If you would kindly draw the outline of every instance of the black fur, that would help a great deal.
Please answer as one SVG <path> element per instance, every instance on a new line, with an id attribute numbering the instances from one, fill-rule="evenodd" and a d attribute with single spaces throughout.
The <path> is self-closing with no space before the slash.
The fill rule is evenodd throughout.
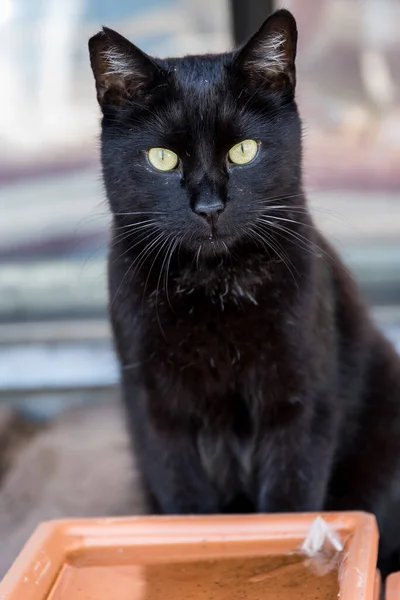
<path id="1" fill-rule="evenodd" d="M 222 55 L 153 60 L 108 28 L 90 40 L 90 52 L 102 112 L 102 161 L 105 184 L 113 216 L 113 234 L 109 262 L 110 311 L 122 372 L 124 396 L 136 452 L 155 510 L 164 513 L 319 511 L 326 509 L 367 510 L 377 515 L 382 537 L 380 564 L 384 574 L 398 565 L 400 538 L 400 362 L 393 349 L 372 324 L 353 281 L 331 247 L 314 226 L 301 187 L 301 125 L 294 99 L 296 34 L 294 18 L 286 11 L 277 11 L 243 49 Z M 229 164 L 226 155 L 232 146 L 243 139 L 256 139 L 260 151 L 253 162 L 242 167 Z M 177 170 L 159 173 L 148 163 L 146 152 L 151 146 L 171 149 L 181 158 Z M 215 204 L 219 206 L 219 217 L 205 218 L 198 213 Z M 278 38 L 279 56 L 272 60 Z"/>

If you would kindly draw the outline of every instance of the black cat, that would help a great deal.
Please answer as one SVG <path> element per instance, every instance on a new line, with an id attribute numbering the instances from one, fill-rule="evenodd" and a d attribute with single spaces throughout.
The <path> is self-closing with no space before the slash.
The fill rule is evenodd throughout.
<path id="1" fill-rule="evenodd" d="M 105 184 L 113 216 L 113 236 L 109 260 L 110 313 L 122 371 L 124 396 L 136 453 L 155 510 L 164 513 L 319 511 L 326 509 L 360 509 L 376 513 L 382 537 L 380 566 L 385 574 L 397 565 L 400 546 L 400 362 L 393 349 L 372 324 L 351 277 L 323 236 L 314 227 L 302 190 L 301 125 L 294 97 L 295 87 L 296 22 L 290 13 L 282 9 L 272 15 L 250 41 L 239 50 L 223 54 L 161 60 L 150 58 L 119 34 L 106 28 L 90 40 L 90 54 L 102 113 L 102 163 Z"/>

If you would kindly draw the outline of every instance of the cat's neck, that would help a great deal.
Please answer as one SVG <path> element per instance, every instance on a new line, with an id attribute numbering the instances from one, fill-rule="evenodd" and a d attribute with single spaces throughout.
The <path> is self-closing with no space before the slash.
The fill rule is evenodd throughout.
<path id="1" fill-rule="evenodd" d="M 258 247 L 247 247 L 246 251 L 229 253 L 212 260 L 191 258 L 186 261 L 176 255 L 171 261 L 168 273 L 160 270 L 162 262 L 150 274 L 146 268 L 140 275 L 141 289 L 145 280 L 146 296 L 161 298 L 165 296 L 169 303 L 175 304 L 186 299 L 207 298 L 214 304 L 219 305 L 222 310 L 231 303 L 240 307 L 247 305 L 259 305 L 261 295 L 283 293 L 290 295 L 298 290 L 300 271 L 309 270 L 310 255 L 302 253 L 290 258 L 286 255 L 283 259 Z"/>
<path id="2" fill-rule="evenodd" d="M 209 251 L 190 252 L 178 247 L 169 255 L 167 246 L 166 252 L 159 252 L 157 247 L 142 260 L 146 250 L 139 245 L 130 249 L 126 241 L 118 241 L 117 229 L 114 233 L 116 238 L 111 246 L 110 264 L 118 263 L 123 277 L 123 285 L 142 290 L 143 297 L 161 296 L 166 295 L 179 298 L 196 293 L 224 302 L 224 298 L 243 300 L 256 304 L 258 292 L 261 288 L 281 289 L 298 288 L 301 273 L 308 271 L 314 255 L 312 239 L 315 235 L 315 229 L 309 225 L 308 218 L 301 233 L 297 232 L 292 236 L 276 240 L 270 246 L 252 240 L 218 252 Z"/>

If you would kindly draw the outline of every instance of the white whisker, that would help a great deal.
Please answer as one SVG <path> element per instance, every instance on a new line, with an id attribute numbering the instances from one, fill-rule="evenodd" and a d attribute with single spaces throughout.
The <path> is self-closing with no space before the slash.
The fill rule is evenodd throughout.
<path id="1" fill-rule="evenodd" d="M 252 233 L 258 237 L 262 243 L 264 247 L 271 249 L 283 263 L 285 265 L 292 277 L 297 289 L 298 289 L 298 286 L 296 278 L 292 269 L 293 268 L 299 277 L 299 274 L 295 268 L 286 252 L 279 243 L 275 240 L 271 240 L 270 234 L 265 231 L 261 228 L 260 230 L 262 235 L 253 228 L 251 228 Z M 257 227 L 257 225 L 254 226 Z"/>

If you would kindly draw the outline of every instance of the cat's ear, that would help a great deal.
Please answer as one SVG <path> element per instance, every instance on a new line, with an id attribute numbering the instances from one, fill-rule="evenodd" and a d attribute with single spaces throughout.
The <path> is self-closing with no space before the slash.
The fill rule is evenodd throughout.
<path id="1" fill-rule="evenodd" d="M 103 30 L 89 40 L 89 50 L 91 64 L 96 84 L 98 102 L 102 108 L 107 105 L 120 105 L 130 98 L 140 97 L 156 85 L 162 75 L 162 70 L 152 59 L 123 36 L 105 26 Z"/>
<path id="2" fill-rule="evenodd" d="M 297 28 L 295 19 L 289 11 L 282 9 L 270 15 L 253 37 L 239 50 L 235 62 L 245 76 L 258 82 L 264 81 L 271 88 L 293 93 L 296 81 L 295 64 L 297 41 Z"/>

